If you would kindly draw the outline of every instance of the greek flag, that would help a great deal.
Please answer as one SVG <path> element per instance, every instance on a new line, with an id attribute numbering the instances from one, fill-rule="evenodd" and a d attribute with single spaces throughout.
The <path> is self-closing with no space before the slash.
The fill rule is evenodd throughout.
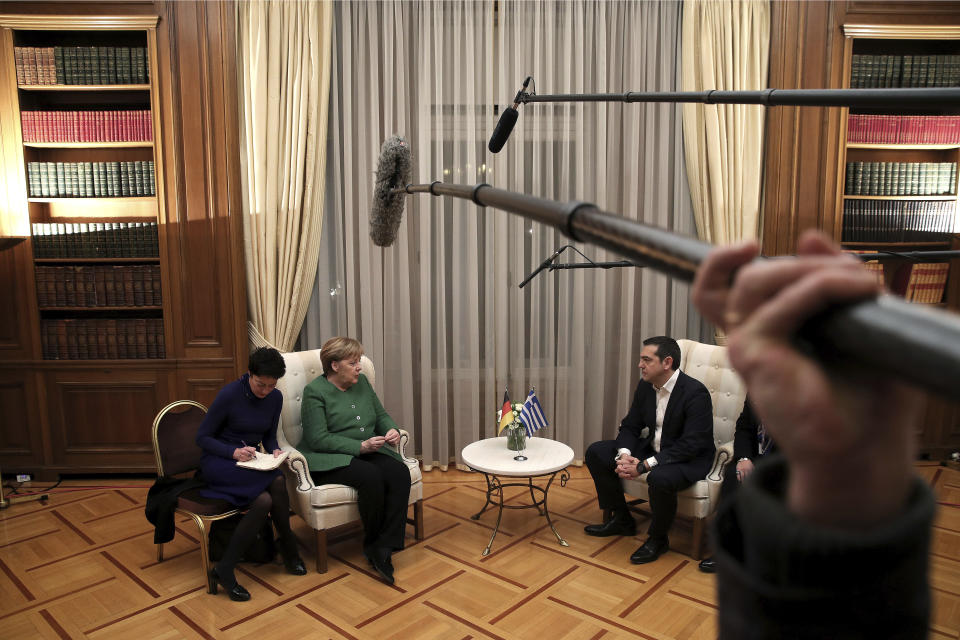
<path id="1" fill-rule="evenodd" d="M 532 437 L 537 430 L 549 425 L 543 413 L 542 407 L 535 394 L 535 390 L 532 389 L 525 401 L 519 416 L 519 420 L 525 427 L 526 433 L 528 437 Z"/>

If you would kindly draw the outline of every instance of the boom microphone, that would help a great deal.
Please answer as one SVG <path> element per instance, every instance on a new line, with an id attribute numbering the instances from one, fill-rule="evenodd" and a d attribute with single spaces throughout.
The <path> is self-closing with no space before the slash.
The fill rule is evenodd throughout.
<path id="1" fill-rule="evenodd" d="M 403 212 L 405 195 L 401 189 L 409 180 L 411 159 L 410 147 L 402 137 L 395 135 L 386 140 L 382 145 L 376 172 L 376 179 L 370 218 L 370 237 L 377 246 L 384 247 L 392 245 L 396 239 Z"/>
<path id="2" fill-rule="evenodd" d="M 514 99 L 514 103 L 512 107 L 507 107 L 502 113 L 489 142 L 488 149 L 493 153 L 498 153 L 504 145 L 512 131 L 518 119 L 518 112 L 517 108 L 520 102 L 521 97 L 524 93 L 532 77 L 528 76 L 523 83 L 521 88 Z"/>

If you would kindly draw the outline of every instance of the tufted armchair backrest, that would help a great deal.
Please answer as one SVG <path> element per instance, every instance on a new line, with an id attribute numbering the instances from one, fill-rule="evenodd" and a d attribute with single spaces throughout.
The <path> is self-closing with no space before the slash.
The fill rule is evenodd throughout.
<path id="1" fill-rule="evenodd" d="M 733 439 L 737 419 L 741 413 L 746 392 L 743 381 L 730 365 L 726 347 L 706 344 L 681 338 L 678 342 L 681 350 L 681 371 L 702 382 L 710 393 L 713 405 L 715 445 L 719 446 Z"/>
<path id="2" fill-rule="evenodd" d="M 278 440 L 281 448 L 286 446 L 297 447 L 302 437 L 302 422 L 301 411 L 304 388 L 323 373 L 319 349 L 305 351 L 282 353 L 286 367 L 286 374 L 278 380 L 277 387 L 283 395 L 283 406 L 278 433 Z M 361 359 L 362 372 L 375 388 L 375 369 L 371 360 L 364 355 Z"/>

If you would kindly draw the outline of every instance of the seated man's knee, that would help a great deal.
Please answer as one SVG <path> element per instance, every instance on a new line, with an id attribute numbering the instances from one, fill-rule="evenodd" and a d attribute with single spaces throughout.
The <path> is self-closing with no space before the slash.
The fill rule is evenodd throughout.
<path id="1" fill-rule="evenodd" d="M 610 466 L 613 466 L 612 456 L 606 456 L 610 448 L 605 441 L 598 441 L 590 444 L 585 453 L 584 461 L 588 464 L 595 464 L 605 462 L 604 458 L 609 457 Z"/>

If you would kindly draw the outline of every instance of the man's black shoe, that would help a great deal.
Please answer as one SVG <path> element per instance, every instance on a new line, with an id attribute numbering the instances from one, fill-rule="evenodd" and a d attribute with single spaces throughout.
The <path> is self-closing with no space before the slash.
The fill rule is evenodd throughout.
<path id="1" fill-rule="evenodd" d="M 615 517 L 602 524 L 586 525 L 583 530 L 589 535 L 599 537 L 616 536 L 634 536 L 636 533 L 636 525 L 634 520 L 629 516 Z"/>
<path id="2" fill-rule="evenodd" d="M 662 554 L 669 550 L 669 542 L 665 539 L 656 539 L 650 538 L 630 556 L 630 562 L 634 564 L 642 564 L 655 561 Z"/>
<path id="3" fill-rule="evenodd" d="M 715 558 L 711 556 L 700 561 L 698 567 L 701 572 L 708 573 L 715 573 L 717 569 L 717 564 Z"/>

